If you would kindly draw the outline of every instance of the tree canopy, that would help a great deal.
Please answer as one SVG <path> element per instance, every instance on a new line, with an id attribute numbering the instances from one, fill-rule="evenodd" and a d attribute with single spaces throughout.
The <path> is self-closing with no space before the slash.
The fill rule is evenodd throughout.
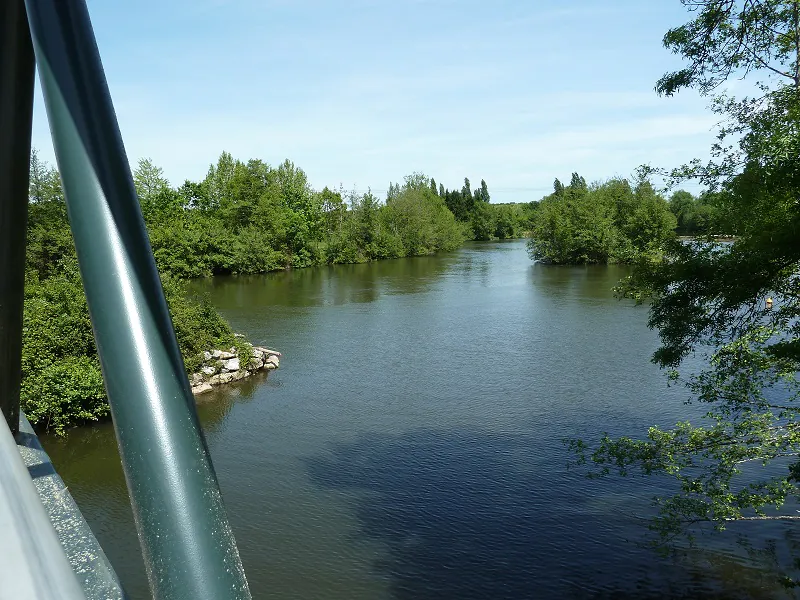
<path id="1" fill-rule="evenodd" d="M 620 262 L 630 262 L 642 255 L 651 255 L 658 251 L 664 241 L 674 236 L 676 221 L 667 203 L 645 179 L 632 186 L 626 179 L 615 179 L 589 186 L 578 173 L 573 173 L 569 186 L 564 186 L 556 178 L 553 193 L 543 198 L 533 219 L 528 250 L 532 259 L 545 263 L 560 264 L 582 264 Z"/>

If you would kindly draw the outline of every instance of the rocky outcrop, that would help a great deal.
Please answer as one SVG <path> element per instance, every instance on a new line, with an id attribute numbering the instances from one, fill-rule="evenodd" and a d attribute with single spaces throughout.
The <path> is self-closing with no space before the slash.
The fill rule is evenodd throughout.
<path id="1" fill-rule="evenodd" d="M 189 378 L 193 394 L 200 394 L 212 390 L 214 386 L 220 385 L 243 379 L 261 370 L 273 370 L 279 368 L 281 353 L 270 349 L 258 346 L 252 346 L 252 357 L 243 365 L 244 359 L 240 357 L 235 347 L 225 350 L 216 349 L 204 352 L 202 357 L 203 361 L 201 368 Z"/>

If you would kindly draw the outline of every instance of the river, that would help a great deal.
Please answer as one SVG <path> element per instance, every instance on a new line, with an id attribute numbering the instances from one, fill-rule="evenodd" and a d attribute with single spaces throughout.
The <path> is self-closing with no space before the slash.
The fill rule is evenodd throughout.
<path id="1" fill-rule="evenodd" d="M 596 440 L 601 433 L 642 435 L 651 424 L 668 425 L 700 410 L 684 406 L 685 390 L 667 387 L 664 374 L 648 361 L 659 340 L 646 326 L 647 309 L 614 298 L 611 288 L 625 272 L 622 267 L 549 267 L 530 263 L 522 241 L 471 244 L 454 253 L 365 264 L 303 269 L 254 277 L 224 277 L 196 282 L 239 332 L 284 354 L 280 369 L 201 396 L 198 408 L 254 597 L 287 599 L 758 598 L 783 597 L 768 567 L 748 560 L 732 536 L 701 539 L 699 546 L 664 558 L 644 546 L 650 497 L 669 490 L 668 482 L 638 477 L 588 480 L 580 470 L 567 468 L 568 454 L 561 440 L 573 436 Z M 71 431 L 65 440 L 44 436 L 43 443 L 133 598 L 147 598 L 147 585 L 112 429 L 108 424 Z M 757 542 L 793 533 L 783 527 L 746 524 Z"/>

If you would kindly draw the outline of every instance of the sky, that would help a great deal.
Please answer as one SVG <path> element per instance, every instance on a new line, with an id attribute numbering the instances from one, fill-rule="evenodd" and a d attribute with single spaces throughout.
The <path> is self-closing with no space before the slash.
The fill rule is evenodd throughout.
<path id="1" fill-rule="evenodd" d="M 682 63 L 660 44 L 665 31 L 689 19 L 679 0 L 563 0 L 559 2 L 544 0 L 137 0 L 136 4 L 114 0 L 86 0 L 130 163 L 147 156 L 160 166 L 173 185 L 202 178 L 223 150 L 242 160 L 257 157 L 275 166 L 287 158 L 305 171 L 312 186 L 385 193 L 390 184 L 413 172 L 422 172 L 449 188 L 460 188 L 466 176 L 474 185 L 486 179 L 493 202 L 528 202 L 549 193 L 556 176 L 567 183 L 575 170 L 591 182 L 617 176 L 630 177 L 639 164 L 671 167 L 708 154 L 717 121 L 707 108 L 709 101 L 688 90 L 670 98 L 659 98 L 652 89 L 658 77 Z M 44 105 L 37 86 L 33 143 L 45 160 L 55 162 Z"/>

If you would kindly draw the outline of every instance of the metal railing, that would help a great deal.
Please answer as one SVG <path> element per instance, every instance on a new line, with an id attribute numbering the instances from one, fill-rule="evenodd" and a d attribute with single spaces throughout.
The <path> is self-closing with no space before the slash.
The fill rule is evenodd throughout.
<path id="1" fill-rule="evenodd" d="M 184 368 L 136 194 L 89 17 L 84 0 L 2 0 L 0 11 L 0 370 L 0 406 L 12 431 L 18 427 L 26 214 L 27 210 L 34 60 L 38 70 L 89 310 L 136 524 L 153 596 L 160 599 L 235 599 L 251 597 Z"/>

